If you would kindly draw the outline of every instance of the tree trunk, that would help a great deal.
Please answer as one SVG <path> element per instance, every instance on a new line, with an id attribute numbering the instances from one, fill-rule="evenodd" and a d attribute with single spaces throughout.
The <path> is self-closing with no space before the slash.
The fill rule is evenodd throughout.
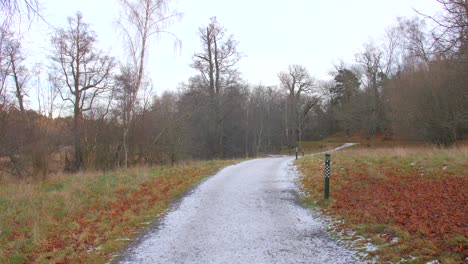
<path id="1" fill-rule="evenodd" d="M 371 117 L 372 118 L 371 125 L 371 146 L 375 148 L 376 140 L 377 125 L 378 111 L 378 93 L 377 80 L 375 74 L 373 74 L 372 80 L 372 84 L 374 95 Z"/>
<path id="2" fill-rule="evenodd" d="M 13 54 L 10 54 L 10 58 L 12 66 L 12 71 L 14 79 L 16 89 L 16 93 L 15 93 L 18 100 L 19 107 L 22 114 L 25 114 L 25 112 L 23 100 L 23 95 L 21 89 L 22 89 L 21 85 L 19 81 L 17 70 L 17 66 L 14 59 Z"/>
<path id="3" fill-rule="evenodd" d="M 79 106 L 80 99 L 78 95 L 74 107 L 74 139 L 75 155 L 74 168 L 71 169 L 75 171 L 81 169 L 83 164 L 83 155 L 81 139 L 82 139 L 81 126 L 80 124 L 81 114 L 79 107 Z"/>
<path id="4" fill-rule="evenodd" d="M 125 169 L 128 168 L 128 147 L 127 143 L 128 127 L 126 127 L 124 128 L 123 137 L 123 144 L 124 160 L 124 164 L 123 164 Z"/>
<path id="5" fill-rule="evenodd" d="M 215 92 L 214 75 L 214 66 L 213 62 L 212 45 L 211 33 L 209 29 L 209 27 L 207 27 L 207 46 L 209 65 L 209 73 L 210 91 L 210 95 L 213 100 Z"/>
<path id="6" fill-rule="evenodd" d="M 215 72 L 215 92 L 218 96 L 220 92 L 220 68 L 218 56 L 218 48 L 217 46 L 216 33 L 214 39 L 213 37 L 214 47 L 214 54 Z"/>

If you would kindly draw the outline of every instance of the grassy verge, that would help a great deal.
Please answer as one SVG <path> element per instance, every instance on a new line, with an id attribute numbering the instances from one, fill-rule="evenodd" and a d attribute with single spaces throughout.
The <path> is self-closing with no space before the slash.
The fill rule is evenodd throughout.
<path id="1" fill-rule="evenodd" d="M 4 182 L 0 184 L 0 263 L 41 263 L 45 262 L 60 263 L 104 263 L 111 259 L 113 255 L 124 247 L 156 217 L 166 210 L 172 200 L 178 197 L 203 179 L 223 167 L 234 163 L 236 161 L 207 161 L 186 163 L 170 167 L 137 168 L 117 172 L 88 174 L 56 177 L 42 182 Z"/>
<path id="2" fill-rule="evenodd" d="M 458 263 L 466 261 L 468 256 L 468 198 L 468 147 L 448 149 L 435 149 L 415 147 L 409 148 L 394 148 L 366 149 L 353 147 L 332 154 L 330 200 L 325 202 L 323 199 L 324 163 L 322 155 L 308 157 L 298 160 L 297 164 L 303 175 L 301 181 L 306 195 L 305 202 L 311 206 L 320 208 L 327 214 L 338 220 L 335 229 L 356 239 L 356 244 L 365 244 L 366 240 L 358 240 L 361 236 L 372 241 L 379 248 L 369 253 L 371 257 L 376 255 L 382 262 L 398 262 L 404 260 L 414 263 L 422 263 L 436 259 L 443 263 Z"/>
<path id="3" fill-rule="evenodd" d="M 372 142 L 371 137 L 367 137 L 361 132 L 354 132 L 347 136 L 342 132 L 325 138 L 319 141 L 303 141 L 301 144 L 302 148 L 299 148 L 299 155 L 302 155 L 302 151 L 304 151 L 304 154 L 311 154 L 325 151 L 333 149 L 343 145 L 345 143 L 356 143 L 360 144 L 353 148 L 365 149 L 374 148 L 383 148 L 408 147 L 412 148 L 416 147 L 420 147 L 429 146 L 430 144 L 423 142 L 403 140 L 390 139 L 386 139 L 383 135 L 380 134 L 376 136 L 375 142 Z M 283 148 L 280 153 L 286 155 L 295 155 L 295 148 Z M 466 145 L 466 143 L 460 142 L 460 145 Z"/>
<path id="4" fill-rule="evenodd" d="M 324 140 L 320 141 L 306 141 L 302 142 L 302 148 L 299 149 L 299 156 L 301 156 L 303 150 L 305 155 L 314 153 L 321 152 L 328 150 L 333 149 L 342 145 L 347 142 L 335 141 Z M 281 150 L 280 154 L 287 155 L 295 155 L 295 149 L 293 148 L 285 148 Z"/>

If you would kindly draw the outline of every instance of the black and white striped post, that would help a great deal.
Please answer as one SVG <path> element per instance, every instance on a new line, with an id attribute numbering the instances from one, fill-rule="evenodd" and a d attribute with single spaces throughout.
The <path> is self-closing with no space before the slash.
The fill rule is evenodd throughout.
<path id="1" fill-rule="evenodd" d="M 327 200 L 329 199 L 329 187 L 330 169 L 330 154 L 325 154 L 325 170 L 324 168 L 325 174 L 325 186 L 324 195 L 324 199 Z"/>

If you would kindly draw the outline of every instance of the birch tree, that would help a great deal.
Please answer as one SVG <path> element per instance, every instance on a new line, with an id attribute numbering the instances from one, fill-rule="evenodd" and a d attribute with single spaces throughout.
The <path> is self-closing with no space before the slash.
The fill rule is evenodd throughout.
<path id="1" fill-rule="evenodd" d="M 148 49 L 151 39 L 165 33 L 174 36 L 168 29 L 174 22 L 182 18 L 182 13 L 170 9 L 170 0 L 120 0 L 122 10 L 121 17 L 117 22 L 123 33 L 124 44 L 128 55 L 128 62 L 127 70 L 133 73 L 132 80 L 125 92 L 130 95 L 135 95 L 126 98 L 131 99 L 126 103 L 125 116 L 126 121 L 123 127 L 123 145 L 125 159 L 124 166 L 128 167 L 128 150 L 127 141 L 130 123 L 132 122 L 134 109 L 136 103 L 136 99 L 144 81 L 145 73 L 145 64 L 148 58 Z M 177 43 L 181 44 L 177 39 Z"/>

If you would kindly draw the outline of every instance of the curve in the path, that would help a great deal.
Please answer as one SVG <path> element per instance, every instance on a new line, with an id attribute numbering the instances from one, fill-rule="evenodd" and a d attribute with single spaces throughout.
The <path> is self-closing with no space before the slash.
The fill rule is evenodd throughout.
<path id="1" fill-rule="evenodd" d="M 344 247 L 326 233 L 321 218 L 299 204 L 297 200 L 295 182 L 297 175 L 291 166 L 293 157 L 277 157 L 252 160 L 225 168 L 204 182 L 181 200 L 180 204 L 166 215 L 161 221 L 159 226 L 145 235 L 137 244 L 130 248 L 119 263 L 354 263 L 359 262 L 355 252 Z"/>

